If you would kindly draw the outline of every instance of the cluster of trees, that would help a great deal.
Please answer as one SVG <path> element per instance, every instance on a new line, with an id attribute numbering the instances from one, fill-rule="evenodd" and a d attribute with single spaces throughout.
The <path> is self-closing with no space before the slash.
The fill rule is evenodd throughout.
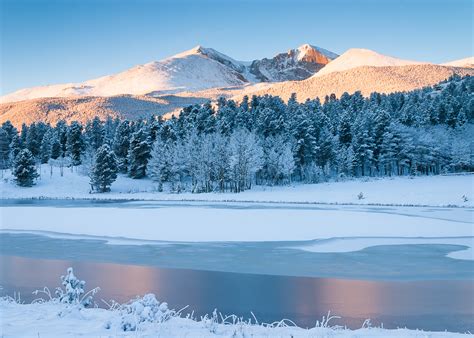
<path id="1" fill-rule="evenodd" d="M 15 173 L 23 163 L 58 163 L 62 165 L 87 166 L 91 174 L 91 184 L 99 191 L 108 191 L 118 171 L 136 179 L 148 176 L 158 183 L 160 190 L 166 184 L 170 190 L 177 192 L 188 190 L 194 192 L 227 191 L 239 192 L 251 188 L 252 184 L 284 184 L 293 181 L 312 183 L 343 176 L 378 176 L 432 174 L 473 170 L 472 151 L 474 112 L 474 79 L 470 77 L 460 78 L 455 76 L 437 85 L 406 93 L 381 94 L 375 92 L 365 99 L 358 91 L 352 95 L 345 93 L 338 99 L 332 94 L 322 102 L 318 99 L 298 103 L 294 94 L 286 104 L 280 97 L 262 96 L 244 97 L 240 103 L 220 97 L 214 106 L 210 103 L 183 108 L 179 116 L 164 120 L 159 116 L 133 121 L 110 119 L 101 122 L 97 117 L 83 125 L 73 121 L 69 126 L 62 120 L 54 127 L 40 122 L 22 126 L 20 133 L 9 122 L 5 122 L 0 130 L 0 165 L 4 168 L 13 167 Z"/>

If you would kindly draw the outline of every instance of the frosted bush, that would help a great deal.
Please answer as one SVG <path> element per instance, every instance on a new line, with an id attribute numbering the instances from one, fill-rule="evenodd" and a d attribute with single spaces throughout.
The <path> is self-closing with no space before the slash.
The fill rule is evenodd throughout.
<path id="1" fill-rule="evenodd" d="M 73 268 L 69 267 L 67 270 L 67 274 L 61 277 L 63 289 L 60 287 L 56 288 L 55 292 L 60 302 L 68 304 L 79 305 L 86 307 L 92 305 L 93 301 L 93 296 L 100 290 L 97 288 L 93 289 L 86 293 L 85 294 L 84 287 L 87 282 L 77 279 L 73 272 Z"/>
<path id="2" fill-rule="evenodd" d="M 161 323 L 168 320 L 177 314 L 174 310 L 169 310 L 167 302 L 159 302 L 154 294 L 145 294 L 142 298 L 138 298 L 132 301 L 128 304 L 123 305 L 120 311 L 121 313 L 121 321 L 120 326 L 123 331 L 136 331 L 139 325 L 143 323 Z"/>

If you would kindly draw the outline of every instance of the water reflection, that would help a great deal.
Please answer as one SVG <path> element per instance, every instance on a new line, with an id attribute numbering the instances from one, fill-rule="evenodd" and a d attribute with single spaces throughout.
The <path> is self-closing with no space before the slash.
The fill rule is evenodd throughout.
<path id="1" fill-rule="evenodd" d="M 97 299 L 114 300 L 124 302 L 136 296 L 151 292 L 157 294 L 159 299 L 166 300 L 174 309 L 188 305 L 198 315 L 212 312 L 215 307 L 224 313 L 234 313 L 248 318 L 252 310 L 259 320 L 269 322 L 285 318 L 291 319 L 301 326 L 311 326 L 329 310 L 344 318 L 337 323 L 353 328 L 358 328 L 366 318 L 371 318 L 374 324 L 382 323 L 388 328 L 403 326 L 433 330 L 465 331 L 474 329 L 474 286 L 472 281 L 437 281 L 391 282 L 348 280 L 321 278 L 292 277 L 165 269 L 141 266 L 75 261 L 35 259 L 1 255 L 0 260 L 1 271 L 0 280 L 4 293 L 11 294 L 15 291 L 21 291 L 23 301 L 30 302 L 34 297 L 30 291 L 47 286 L 51 289 L 59 285 L 59 276 L 64 273 L 68 266 L 73 266 L 77 276 L 87 281 L 87 288 L 102 287 Z"/>

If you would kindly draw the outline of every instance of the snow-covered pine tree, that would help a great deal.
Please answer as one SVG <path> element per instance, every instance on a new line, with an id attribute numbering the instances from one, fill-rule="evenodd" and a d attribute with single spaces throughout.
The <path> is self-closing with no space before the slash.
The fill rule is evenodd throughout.
<path id="1" fill-rule="evenodd" d="M 139 130 L 132 134 L 128 154 L 128 173 L 131 178 L 138 179 L 145 177 L 146 175 L 147 164 L 150 156 L 150 147 L 147 133 L 145 131 L 145 127 L 141 127 Z"/>
<path id="2" fill-rule="evenodd" d="M 9 146 L 10 150 L 9 159 L 10 166 L 12 165 L 16 157 L 22 148 L 21 149 L 21 144 L 20 137 L 18 134 L 14 134 L 12 137 L 12 138 L 11 142 Z"/>
<path id="3" fill-rule="evenodd" d="M 103 144 L 105 136 L 105 129 L 103 124 L 100 119 L 96 116 L 93 120 L 88 122 L 85 129 L 85 139 L 88 149 L 89 147 L 94 154 L 99 147 Z"/>
<path id="4" fill-rule="evenodd" d="M 56 125 L 55 129 L 61 146 L 61 152 L 60 157 L 66 157 L 67 153 L 67 147 L 68 131 L 68 127 L 65 121 L 64 120 L 60 120 Z"/>
<path id="5" fill-rule="evenodd" d="M 40 152 L 41 140 L 38 139 L 38 134 L 37 125 L 38 124 L 34 123 L 29 126 L 27 130 L 26 143 L 26 147 L 32 154 L 35 158 L 40 156 Z"/>
<path id="6" fill-rule="evenodd" d="M 100 192 L 106 192 L 110 191 L 110 187 L 112 183 L 116 180 L 117 176 L 117 163 L 115 155 L 108 144 L 103 144 L 97 151 L 95 155 L 95 160 L 93 165 L 91 169 L 90 177 L 91 179 L 90 183 L 94 190 Z"/>
<path id="7" fill-rule="evenodd" d="M 119 172 L 126 173 L 128 169 L 128 164 L 127 160 L 130 143 L 131 130 L 130 129 L 130 121 L 125 120 L 120 123 L 116 129 L 115 134 L 113 141 L 113 149 L 117 157 L 118 166 Z"/>
<path id="8" fill-rule="evenodd" d="M 51 157 L 52 147 L 52 143 L 51 143 L 53 135 L 52 129 L 48 129 L 44 135 L 42 139 L 40 150 L 40 159 L 43 164 L 48 162 Z"/>
<path id="9" fill-rule="evenodd" d="M 81 160 L 81 156 L 84 150 L 84 141 L 82 133 L 83 126 L 77 121 L 73 121 L 68 129 L 67 138 L 67 150 L 69 155 L 71 159 L 72 166 L 80 165 L 82 161 Z"/>
<path id="10" fill-rule="evenodd" d="M 12 174 L 15 176 L 15 181 L 18 186 L 25 187 L 30 187 L 34 185 L 34 182 L 38 175 L 35 165 L 35 159 L 31 152 L 27 149 L 22 149 L 16 157 L 14 161 Z"/>
<path id="11" fill-rule="evenodd" d="M 51 145 L 51 150 L 50 157 L 54 160 L 55 160 L 62 155 L 62 151 L 58 133 L 57 130 L 52 130 L 51 137 L 51 141 L 50 139 Z"/>

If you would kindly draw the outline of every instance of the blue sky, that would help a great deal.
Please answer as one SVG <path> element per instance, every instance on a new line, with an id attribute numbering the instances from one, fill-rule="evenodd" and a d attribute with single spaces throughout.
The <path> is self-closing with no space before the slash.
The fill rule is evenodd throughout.
<path id="1" fill-rule="evenodd" d="M 368 48 L 395 57 L 435 62 L 444 62 L 473 55 L 473 0 L 333 0 L 329 1 L 279 0 L 156 0 L 138 0 L 134 1 L 112 0 L 0 0 L 1 80 L 0 94 L 5 94 L 21 88 L 49 84 L 81 81 L 124 70 L 134 65 L 160 59 L 199 45 L 214 48 L 239 60 L 248 60 L 265 57 L 308 43 L 341 53 L 352 47 Z"/>

